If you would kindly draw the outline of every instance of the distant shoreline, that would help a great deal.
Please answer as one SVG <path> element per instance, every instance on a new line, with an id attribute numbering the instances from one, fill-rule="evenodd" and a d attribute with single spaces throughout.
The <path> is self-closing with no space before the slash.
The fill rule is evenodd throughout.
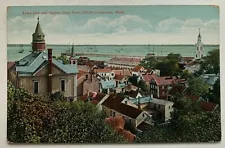
<path id="1" fill-rule="evenodd" d="M 102 45 L 98 44 L 78 44 L 73 46 L 149 46 L 147 45 L 152 46 L 193 46 L 196 44 L 114 44 L 116 45 L 112 44 L 106 44 Z M 48 46 L 70 46 L 72 45 L 64 44 L 45 44 Z M 7 46 L 17 46 L 22 45 L 27 46 L 31 46 L 31 44 L 7 44 Z M 221 46 L 218 44 L 204 44 L 204 46 Z"/>

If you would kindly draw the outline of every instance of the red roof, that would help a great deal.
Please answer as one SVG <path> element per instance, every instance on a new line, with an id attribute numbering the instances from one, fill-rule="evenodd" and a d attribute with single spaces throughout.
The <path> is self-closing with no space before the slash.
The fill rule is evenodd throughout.
<path id="1" fill-rule="evenodd" d="M 7 70 L 9 70 L 15 63 L 16 62 L 7 62 Z"/>
<path id="2" fill-rule="evenodd" d="M 134 141 L 134 140 L 136 136 L 129 131 L 119 128 L 116 130 L 118 133 L 118 134 L 123 135 L 124 139 L 125 138 L 130 142 Z"/>
<path id="3" fill-rule="evenodd" d="M 113 127 L 114 131 L 115 129 L 117 133 L 121 135 L 130 142 L 132 142 L 135 138 L 136 136 L 130 132 L 124 129 L 125 121 L 122 116 L 118 116 L 114 117 L 106 118 L 106 123 L 112 127 Z"/>
<path id="4" fill-rule="evenodd" d="M 84 75 L 88 73 L 87 72 L 79 70 L 79 72 L 77 76 L 77 80 L 78 79 Z"/>
<path id="5" fill-rule="evenodd" d="M 121 80 L 126 76 L 122 75 L 115 75 L 114 79 L 117 80 Z"/>
<path id="6" fill-rule="evenodd" d="M 153 74 L 151 75 L 141 75 L 143 76 L 143 80 L 146 82 L 150 82 L 153 77 L 154 79 L 158 77 L 157 75 Z"/>
<path id="7" fill-rule="evenodd" d="M 128 58 L 124 57 L 120 58 L 122 57 L 115 57 L 111 59 L 110 58 L 109 63 L 111 62 L 122 63 L 140 63 L 141 59 L 142 58 L 136 58 L 126 57 Z"/>
<path id="8" fill-rule="evenodd" d="M 144 81 L 149 82 L 153 79 L 154 79 L 154 80 L 158 86 L 165 85 L 169 85 L 177 83 L 185 83 L 185 80 L 184 79 L 180 79 L 174 76 L 168 76 L 158 77 L 157 75 L 153 74 L 149 75 L 143 75 L 143 77 Z"/>
<path id="9" fill-rule="evenodd" d="M 217 104 L 210 102 L 201 102 L 200 104 L 201 108 L 205 111 L 214 111 L 217 106 Z"/>
<path id="10" fill-rule="evenodd" d="M 134 67 L 136 68 L 133 69 L 134 72 L 139 72 L 143 67 L 138 65 Z"/>
<path id="11" fill-rule="evenodd" d="M 97 73 L 108 73 L 112 72 L 112 70 L 108 68 L 104 69 L 94 69 L 94 72 Z"/>
<path id="12" fill-rule="evenodd" d="M 89 97 L 92 98 L 91 103 L 97 105 L 106 95 L 107 94 L 93 92 L 89 92 Z M 85 95 L 80 98 L 82 101 L 86 101 L 88 98 L 87 92 Z"/>
<path id="13" fill-rule="evenodd" d="M 115 74 L 116 75 L 121 75 L 128 76 L 132 76 L 132 74 L 130 70 L 122 69 L 120 70 L 112 70 Z"/>
<path id="14" fill-rule="evenodd" d="M 113 94 L 111 94 L 102 104 L 102 105 L 114 110 L 122 114 L 132 118 L 135 119 L 142 113 L 142 110 L 136 108 L 125 104 L 120 102 L 125 99 L 124 98 L 120 96 L 117 96 Z"/>
<path id="15" fill-rule="evenodd" d="M 122 116 L 118 116 L 114 117 L 106 118 L 106 123 L 115 128 L 124 128 L 125 122 L 125 121 Z"/>

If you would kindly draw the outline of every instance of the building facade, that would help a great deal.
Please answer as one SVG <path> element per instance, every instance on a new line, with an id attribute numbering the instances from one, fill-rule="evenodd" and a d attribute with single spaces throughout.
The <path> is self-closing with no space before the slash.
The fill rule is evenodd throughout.
<path id="1" fill-rule="evenodd" d="M 49 94 L 60 91 L 67 97 L 71 97 L 76 98 L 77 96 L 77 75 L 78 71 L 77 69 L 77 65 L 73 63 L 66 65 L 57 60 L 52 57 L 52 49 L 45 50 L 45 38 L 44 40 L 45 35 L 43 33 L 39 21 L 38 17 L 38 22 L 35 31 L 32 35 L 33 38 L 32 43 L 32 52 L 20 60 L 15 62 L 12 68 L 8 71 L 9 75 L 9 80 L 16 86 L 27 90 L 32 93 L 37 94 Z"/>

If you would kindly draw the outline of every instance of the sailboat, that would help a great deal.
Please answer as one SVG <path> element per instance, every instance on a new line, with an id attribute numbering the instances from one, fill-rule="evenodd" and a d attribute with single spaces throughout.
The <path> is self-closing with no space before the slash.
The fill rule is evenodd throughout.
<path id="1" fill-rule="evenodd" d="M 24 52 L 23 45 L 21 43 L 19 53 L 23 53 Z"/>

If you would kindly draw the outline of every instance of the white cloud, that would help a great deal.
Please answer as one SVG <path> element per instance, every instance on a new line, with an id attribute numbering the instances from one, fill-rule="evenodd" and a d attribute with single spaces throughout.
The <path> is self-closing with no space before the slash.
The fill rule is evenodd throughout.
<path id="1" fill-rule="evenodd" d="M 44 15 L 40 16 L 40 20 L 42 29 L 46 36 L 46 43 L 53 44 L 67 44 L 73 42 L 76 44 L 145 44 L 149 43 L 156 44 L 195 44 L 198 32 L 198 28 L 200 28 L 203 36 L 203 42 L 209 44 L 219 44 L 219 20 L 202 21 L 201 19 L 194 19 L 180 20 L 176 18 L 172 18 L 164 20 L 158 23 L 156 30 L 156 32 L 150 31 L 152 30 L 152 26 L 150 22 L 141 18 L 141 17 L 133 15 L 125 15 L 114 19 L 110 19 L 107 17 L 99 17 L 91 19 L 81 25 L 72 22 L 68 15 Z M 29 43 L 32 39 L 32 34 L 36 26 L 37 21 L 34 17 L 25 19 L 21 17 L 16 17 L 8 20 L 8 43 Z"/>

